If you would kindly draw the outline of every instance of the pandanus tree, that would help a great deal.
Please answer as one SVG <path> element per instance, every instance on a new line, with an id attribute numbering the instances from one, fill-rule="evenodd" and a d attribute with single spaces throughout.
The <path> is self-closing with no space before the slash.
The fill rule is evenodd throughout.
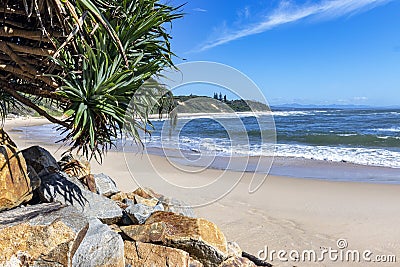
<path id="1" fill-rule="evenodd" d="M 13 106 L 27 106 L 57 125 L 64 134 L 60 141 L 67 143 L 71 149 L 75 149 L 89 158 L 101 159 L 102 155 L 112 146 L 123 130 L 127 128 L 136 140 L 140 142 L 139 129 L 147 130 L 148 115 L 155 110 L 151 106 L 156 105 L 158 111 L 168 110 L 174 104 L 170 99 L 170 93 L 152 79 L 164 69 L 174 67 L 170 42 L 171 37 L 169 31 L 173 21 L 182 16 L 180 12 L 181 6 L 173 6 L 154 0 L 2 0 L 0 4 L 0 114 L 4 118 Z M 63 118 L 54 117 L 42 108 L 43 102 L 56 106 L 64 113 Z M 132 101 L 136 94 L 140 94 L 138 102 Z M 134 110 L 130 115 L 126 117 L 126 109 Z M 160 92 L 163 97 L 158 99 Z"/>

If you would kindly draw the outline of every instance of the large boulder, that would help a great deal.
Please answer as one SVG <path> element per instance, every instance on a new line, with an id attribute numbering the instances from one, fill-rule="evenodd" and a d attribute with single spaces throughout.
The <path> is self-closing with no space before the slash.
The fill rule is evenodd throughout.
<path id="1" fill-rule="evenodd" d="M 86 234 L 88 227 L 87 219 L 72 206 L 63 207 L 60 203 L 45 203 L 37 205 L 14 209 L 0 213 L 0 266 L 71 266 L 71 258 L 77 248 Z"/>
<path id="2" fill-rule="evenodd" d="M 16 148 L 8 145 L 1 145 L 0 148 L 0 211 L 16 207 L 22 203 L 29 201 L 32 197 L 32 189 L 29 177 L 27 171 L 27 166 L 24 158 L 21 153 L 16 151 Z"/>
<path id="3" fill-rule="evenodd" d="M 197 219 L 180 215 L 170 212 L 155 212 L 147 219 L 144 225 L 136 225 L 121 227 L 122 231 L 133 240 L 144 242 L 154 242 L 175 248 L 181 249 L 189 253 L 195 259 L 199 261 L 205 266 L 217 266 L 223 262 L 227 257 L 227 243 L 225 237 L 218 227 L 213 223 L 201 218 Z"/>
<path id="4" fill-rule="evenodd" d="M 140 225 L 135 225 L 121 226 L 120 228 L 121 230 L 126 236 L 135 241 L 149 243 L 160 243 L 164 242 L 165 237 L 166 233 L 165 232 L 167 227 L 165 223 L 161 222 L 156 223 Z"/>
<path id="5" fill-rule="evenodd" d="M 34 169 L 39 177 L 49 174 L 54 173 L 60 170 L 60 168 L 55 158 L 51 154 L 50 152 L 43 148 L 39 146 L 32 146 L 21 151 L 26 161 L 26 164 Z"/>
<path id="6" fill-rule="evenodd" d="M 40 187 L 39 194 L 43 201 L 50 202 L 58 201 L 64 204 L 71 205 L 75 207 L 87 217 L 94 217 L 100 219 L 103 223 L 110 224 L 118 222 L 122 216 L 122 210 L 114 201 L 85 189 L 84 187 L 77 178 L 71 177 L 61 172 L 46 174 L 45 176 L 41 177 L 42 182 Z"/>
<path id="7" fill-rule="evenodd" d="M 102 223 L 97 219 L 94 218 L 89 221 L 89 227 L 87 232 L 81 243 L 75 253 L 72 259 L 72 266 L 76 267 L 99 266 L 103 266 L 124 267 L 124 244 L 121 236 L 110 228 L 109 226 Z"/>
<path id="8" fill-rule="evenodd" d="M 99 173 L 101 174 L 97 174 L 93 175 L 97 192 L 99 194 L 104 196 L 109 197 L 121 191 L 117 188 L 116 184 L 111 177 L 103 173 Z"/>
<path id="9" fill-rule="evenodd" d="M 190 267 L 190 258 L 188 253 L 182 250 L 149 243 L 136 242 L 124 241 L 125 251 L 125 262 L 126 266 L 162 266 L 185 267 Z"/>

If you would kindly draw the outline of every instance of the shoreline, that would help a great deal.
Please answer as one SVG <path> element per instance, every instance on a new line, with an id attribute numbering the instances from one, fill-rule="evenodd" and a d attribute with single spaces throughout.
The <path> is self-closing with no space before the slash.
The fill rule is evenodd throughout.
<path id="1" fill-rule="evenodd" d="M 122 152 L 110 151 L 105 157 L 102 165 L 91 161 L 93 173 L 106 173 L 114 179 L 120 189 L 126 192 L 132 191 L 138 187 L 137 182 L 141 185 L 150 187 L 162 194 L 186 201 L 190 204 L 207 203 L 210 204 L 194 208 L 196 214 L 217 224 L 225 234 L 229 241 L 237 241 L 245 252 L 256 254 L 267 246 L 269 250 L 320 250 L 322 246 L 337 249 L 337 239 L 346 239 L 349 249 L 370 250 L 376 255 L 395 255 L 400 262 L 400 205 L 400 185 L 392 184 L 377 184 L 357 182 L 336 182 L 313 179 L 292 178 L 285 176 L 268 175 L 259 190 L 252 194 L 248 192 L 249 183 L 254 177 L 260 181 L 265 175 L 246 172 L 228 194 L 215 202 L 215 196 L 231 186 L 231 180 L 238 178 L 238 172 L 209 169 L 195 172 L 186 166 L 174 166 L 164 157 L 155 155 L 130 153 L 127 158 Z M 43 146 L 59 158 L 60 152 L 59 145 L 50 144 L 43 141 L 27 140 L 18 132 L 10 131 L 13 127 L 26 126 L 27 120 L 6 121 L 6 130 L 21 149 L 34 144 Z M 376 266 L 376 263 L 336 262 L 327 261 L 314 263 L 306 262 L 281 262 L 276 260 L 271 263 L 275 266 Z M 191 187 L 200 187 L 213 183 L 216 184 L 206 190 L 192 191 Z M 48 122 L 44 119 L 32 119 L 29 124 L 41 125 Z M 163 186 L 164 180 L 180 187 Z M 381 266 L 397 266 L 397 264 L 386 263 Z M 214 177 L 221 177 L 218 181 Z M 287 162 L 288 167 L 292 164 Z"/>
<path id="2" fill-rule="evenodd" d="M 349 162 L 334 161 L 304 158 L 300 157 L 289 157 L 275 156 L 273 159 L 263 156 L 234 156 L 230 157 L 222 156 L 216 156 L 212 161 L 208 168 L 219 170 L 224 170 L 229 166 L 229 170 L 236 171 L 255 172 L 264 174 L 268 173 L 272 175 L 304 179 L 308 179 L 351 182 L 356 182 L 384 184 L 400 184 L 400 168 L 385 166 L 365 165 Z M 20 118 L 7 121 L 5 129 L 9 131 L 14 137 L 19 134 L 13 128 L 28 126 L 50 125 L 46 119 L 38 118 Z M 181 164 L 194 167 L 201 166 L 201 162 L 189 161 L 181 157 L 181 152 L 189 159 L 196 159 L 197 155 L 192 151 L 188 151 L 166 148 L 166 152 L 171 159 Z M 25 144 L 39 144 L 48 145 L 49 143 L 59 139 L 57 132 L 50 127 L 44 130 L 52 131 L 41 136 L 26 133 L 25 138 Z M 146 149 L 146 153 L 161 156 L 166 156 L 161 148 L 150 147 Z M 53 153 L 62 153 L 63 145 L 54 143 L 52 146 Z M 125 147 L 125 149 L 131 153 L 137 153 L 137 147 Z M 124 149 L 120 147 L 116 149 L 114 148 L 109 152 L 120 152 Z M 247 165 L 243 168 L 242 159 L 248 159 Z M 270 164 L 271 159 L 273 163 L 270 169 L 263 166 Z M 28 141 L 32 136 L 35 140 L 34 142 Z M 258 161 L 265 163 L 257 167 Z M 206 155 L 203 159 L 213 158 Z"/>

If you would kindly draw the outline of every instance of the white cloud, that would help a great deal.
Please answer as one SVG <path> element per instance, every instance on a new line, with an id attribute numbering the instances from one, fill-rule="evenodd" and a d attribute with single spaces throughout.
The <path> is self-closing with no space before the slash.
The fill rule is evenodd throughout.
<path id="1" fill-rule="evenodd" d="M 355 101 L 367 101 L 368 99 L 368 97 L 362 96 L 357 96 L 352 99 Z"/>
<path id="2" fill-rule="evenodd" d="M 240 18 L 244 18 L 246 19 L 250 17 L 251 15 L 250 8 L 251 7 L 247 6 L 245 7 L 237 12 L 238 13 L 238 17 Z"/>
<path id="3" fill-rule="evenodd" d="M 258 34 L 272 29 L 284 24 L 296 22 L 309 17 L 316 17 L 322 19 L 330 19 L 346 15 L 349 15 L 371 9 L 379 5 L 389 2 L 394 0 L 323 0 L 313 4 L 297 6 L 286 0 L 283 0 L 278 7 L 272 13 L 265 16 L 262 20 L 257 23 L 249 25 L 245 25 L 242 29 L 238 30 L 228 31 L 228 33 L 220 35 L 219 37 L 203 44 L 197 51 L 202 51 L 251 35 Z"/>
<path id="4" fill-rule="evenodd" d="M 199 8 L 196 8 L 192 9 L 193 11 L 200 12 L 207 12 L 207 10 L 205 9 Z"/>

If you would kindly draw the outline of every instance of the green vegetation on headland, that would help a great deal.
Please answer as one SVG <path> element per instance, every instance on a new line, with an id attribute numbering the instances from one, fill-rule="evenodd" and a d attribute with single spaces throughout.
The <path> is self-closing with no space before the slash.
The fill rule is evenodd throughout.
<path id="1" fill-rule="evenodd" d="M 226 96 L 222 96 L 221 94 L 214 94 L 214 97 L 203 96 L 193 95 L 188 95 L 174 96 L 175 104 L 179 113 L 211 113 L 248 112 L 255 111 L 259 112 L 264 111 L 270 111 L 270 109 L 267 105 L 257 101 L 251 100 L 235 99 L 237 100 L 228 100 Z"/>

